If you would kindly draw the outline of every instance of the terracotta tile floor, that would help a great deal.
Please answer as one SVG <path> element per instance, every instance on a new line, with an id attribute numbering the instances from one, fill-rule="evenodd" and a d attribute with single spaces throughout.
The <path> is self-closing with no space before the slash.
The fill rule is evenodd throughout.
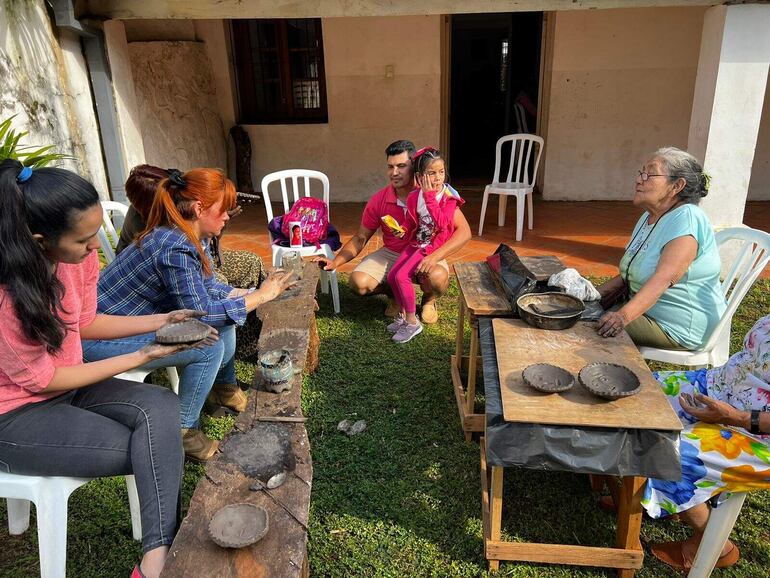
<path id="1" fill-rule="evenodd" d="M 556 255 L 569 267 L 574 267 L 583 275 L 609 276 L 617 273 L 617 266 L 630 233 L 640 213 L 630 202 L 563 202 L 543 201 L 536 196 L 534 202 L 534 228 L 530 231 L 525 228 L 522 242 L 515 242 L 515 202 L 509 200 L 505 227 L 497 227 L 497 199 L 491 199 L 487 211 L 483 238 L 477 236 L 482 187 L 463 187 L 463 194 L 466 201 L 463 210 L 471 226 L 473 237 L 467 245 L 449 259 L 450 264 L 463 261 L 480 261 L 493 252 L 499 243 L 506 242 L 522 256 L 544 254 Z M 264 206 L 258 202 L 254 205 L 245 207 L 243 214 L 232 220 L 223 239 L 224 248 L 247 249 L 256 252 L 269 264 L 270 258 Z M 340 232 L 343 243 L 357 231 L 364 203 L 332 203 L 330 212 L 331 220 Z M 749 202 L 746 211 L 744 222 L 752 227 L 770 231 L 770 202 Z M 380 238 L 375 234 L 364 251 L 362 257 L 381 246 Z M 343 267 L 340 271 L 350 271 L 359 263 L 361 256 Z M 770 268 L 765 271 L 764 277 L 770 277 Z"/>

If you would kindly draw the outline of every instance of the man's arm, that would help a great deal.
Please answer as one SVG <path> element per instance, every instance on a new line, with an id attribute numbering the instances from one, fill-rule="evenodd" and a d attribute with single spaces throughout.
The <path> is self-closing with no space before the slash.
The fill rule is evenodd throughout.
<path id="1" fill-rule="evenodd" d="M 374 233 L 375 231 L 360 225 L 358 230 L 352 238 L 346 242 L 338 252 L 332 261 L 322 257 L 317 258 L 317 261 L 324 264 L 324 270 L 333 270 L 338 268 L 355 258 L 364 248 Z"/>

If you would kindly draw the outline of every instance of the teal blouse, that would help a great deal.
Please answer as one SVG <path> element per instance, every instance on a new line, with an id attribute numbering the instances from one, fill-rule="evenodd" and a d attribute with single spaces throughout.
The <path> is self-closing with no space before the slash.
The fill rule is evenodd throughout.
<path id="1" fill-rule="evenodd" d="M 633 297 L 655 272 L 663 249 L 670 241 L 683 236 L 691 236 L 699 243 L 696 257 L 683 277 L 673 286 L 667 289 L 658 300 L 645 314 L 657 322 L 669 336 L 684 347 L 695 351 L 701 346 L 719 320 L 726 307 L 726 302 L 721 292 L 719 281 L 721 262 L 712 227 L 705 213 L 697 205 L 685 204 L 674 209 L 660 218 L 655 228 L 647 222 L 649 214 L 645 212 L 635 226 L 629 243 L 620 264 L 620 274 L 626 279 Z"/>

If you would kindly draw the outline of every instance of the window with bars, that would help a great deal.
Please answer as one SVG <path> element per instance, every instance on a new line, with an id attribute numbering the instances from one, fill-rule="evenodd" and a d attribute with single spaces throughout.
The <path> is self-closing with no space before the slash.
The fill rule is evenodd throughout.
<path id="1" fill-rule="evenodd" d="M 321 27 L 321 19 L 250 19 L 231 21 L 231 27 L 239 109 L 239 123 L 244 124 L 323 123 L 328 122 Z"/>

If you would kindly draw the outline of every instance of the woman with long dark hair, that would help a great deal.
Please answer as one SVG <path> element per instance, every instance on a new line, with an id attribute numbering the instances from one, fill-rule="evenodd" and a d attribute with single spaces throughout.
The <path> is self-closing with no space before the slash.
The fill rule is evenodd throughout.
<path id="1" fill-rule="evenodd" d="M 97 193 L 91 184 L 68 170 L 53 168 L 31 169 L 12 159 L 0 163 L 0 362 L 0 470 L 23 475 L 94 477 L 134 474 L 140 500 L 144 557 L 132 576 L 158 577 L 177 528 L 177 511 L 183 460 L 179 426 L 179 401 L 171 391 L 157 386 L 116 379 L 112 376 L 176 352 L 185 347 L 149 343 L 134 352 L 86 364 L 82 360 L 81 338 L 108 339 L 155 331 L 167 322 L 184 320 L 196 312 L 186 311 L 131 317 L 109 316 L 96 314 L 96 286 L 99 274 L 97 234 L 103 218 Z"/>
<path id="2" fill-rule="evenodd" d="M 213 264 L 208 249 L 210 239 L 220 234 L 229 217 L 228 211 L 235 206 L 235 185 L 218 169 L 199 168 L 183 173 L 173 170 L 160 182 L 143 232 L 102 273 L 98 286 L 98 310 L 106 314 L 127 315 L 160 313 L 178 308 L 202 310 L 207 314 L 201 319 L 219 330 L 219 341 L 211 346 L 184 352 L 143 365 L 146 370 L 173 365 L 180 369 L 179 395 L 185 454 L 200 460 L 210 459 L 218 447 L 218 442 L 207 438 L 199 428 L 201 410 L 211 392 L 219 403 L 237 411 L 245 410 L 247 398 L 236 381 L 234 358 L 236 346 L 235 326 L 244 324 L 248 313 L 281 294 L 290 284 L 290 275 L 280 272 L 269 276 L 257 290 L 239 289 L 217 281 L 213 275 Z M 139 350 L 154 339 L 152 333 L 115 340 L 90 340 L 83 343 L 84 357 L 91 361 Z"/>

